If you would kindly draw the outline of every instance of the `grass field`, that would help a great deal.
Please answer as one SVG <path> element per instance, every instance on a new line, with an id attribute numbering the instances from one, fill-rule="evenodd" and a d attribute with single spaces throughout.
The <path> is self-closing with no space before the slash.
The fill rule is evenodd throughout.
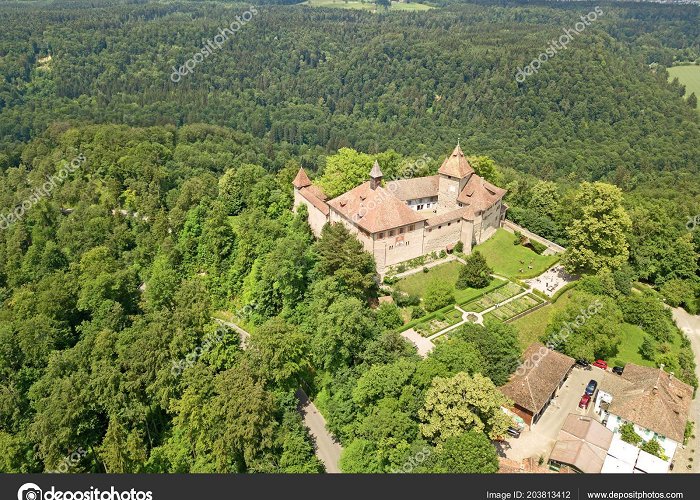
<path id="1" fill-rule="evenodd" d="M 469 288 L 461 290 L 454 289 L 454 285 L 458 279 L 459 270 L 462 265 L 459 262 L 453 261 L 429 269 L 428 273 L 420 272 L 416 273 L 401 280 L 394 285 L 394 289 L 423 298 L 428 283 L 435 279 L 449 284 L 453 287 L 454 293 L 455 302 L 460 304 L 468 301 L 480 295 L 493 289 L 503 283 L 503 281 L 495 278 L 487 287 L 480 289 Z"/>
<path id="2" fill-rule="evenodd" d="M 483 243 L 473 248 L 483 254 L 488 264 L 497 274 L 512 278 L 518 278 L 525 274 L 531 276 L 540 274 L 557 262 L 558 257 L 553 255 L 542 256 L 527 248 L 513 243 L 514 235 L 503 229 L 498 229 L 495 235 Z M 519 269 L 523 269 L 524 273 L 520 273 Z M 528 269 L 529 264 L 534 269 Z"/>
<path id="3" fill-rule="evenodd" d="M 686 97 L 693 93 L 700 99 L 700 65 L 687 65 L 683 66 L 676 66 L 668 68 L 669 75 L 669 79 L 678 78 L 681 83 L 686 86 Z M 700 111 L 700 106 L 697 110 Z"/>
<path id="4" fill-rule="evenodd" d="M 300 4 L 315 7 L 320 7 L 362 10 L 375 11 L 378 7 L 373 3 L 351 0 L 347 1 L 341 0 L 308 0 Z M 392 2 L 392 4 L 388 11 L 423 11 L 433 9 L 434 7 L 428 5 L 417 3 L 404 3 Z"/>

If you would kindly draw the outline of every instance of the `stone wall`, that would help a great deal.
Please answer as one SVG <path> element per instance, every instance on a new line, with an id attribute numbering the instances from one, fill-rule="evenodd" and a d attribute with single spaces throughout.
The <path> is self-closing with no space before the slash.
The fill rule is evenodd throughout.
<path id="1" fill-rule="evenodd" d="M 426 254 L 437 251 L 445 250 L 448 245 L 457 243 L 462 235 L 462 225 L 464 221 L 458 219 L 454 221 L 444 223 L 436 227 L 429 228 L 430 230 L 426 229 L 424 237 L 423 253 Z"/>

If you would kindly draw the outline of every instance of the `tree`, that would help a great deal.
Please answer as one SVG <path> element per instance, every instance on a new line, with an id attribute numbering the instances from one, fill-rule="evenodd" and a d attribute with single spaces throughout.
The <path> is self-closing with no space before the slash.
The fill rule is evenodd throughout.
<path id="1" fill-rule="evenodd" d="M 219 181 L 219 197 L 222 201 L 229 215 L 237 215 L 243 211 L 250 201 L 253 188 L 258 181 L 267 175 L 265 169 L 257 165 L 249 164 L 243 164 L 235 168 L 230 169 L 226 171 Z"/>
<path id="2" fill-rule="evenodd" d="M 369 180 L 369 174 L 372 168 L 373 162 L 372 156 L 367 154 L 358 152 L 350 148 L 340 148 L 337 154 L 326 157 L 326 164 L 322 175 L 318 180 L 318 184 L 329 198 L 333 198 Z"/>
<path id="3" fill-rule="evenodd" d="M 447 306 L 454 302 L 453 291 L 453 287 L 449 284 L 436 278 L 428 283 L 425 292 L 423 306 L 428 312 L 432 312 Z"/>
<path id="4" fill-rule="evenodd" d="M 698 105 L 698 99 L 694 92 L 692 92 L 688 97 L 686 102 L 691 109 L 696 109 Z"/>
<path id="5" fill-rule="evenodd" d="M 343 451 L 340 460 L 340 468 L 345 473 L 382 473 L 384 469 L 376 452 L 376 446 L 371 442 L 365 439 L 354 439 Z"/>
<path id="6" fill-rule="evenodd" d="M 498 386 L 505 384 L 510 376 L 519 366 L 522 352 L 517 331 L 512 325 L 496 322 L 491 322 L 484 326 L 468 323 L 451 332 L 450 340 L 462 340 L 475 347 L 478 351 L 481 365 L 485 368 L 478 371 L 488 377 Z M 438 344 L 436 348 L 443 344 Z"/>
<path id="7" fill-rule="evenodd" d="M 443 444 L 439 447 L 430 461 L 429 471 L 434 473 L 461 474 L 492 474 L 497 472 L 499 467 L 498 455 L 494 446 L 488 438 L 482 432 L 470 431 L 465 433 L 447 438 Z"/>
<path id="8" fill-rule="evenodd" d="M 489 379 L 477 373 L 472 376 L 461 372 L 450 378 L 436 377 L 427 392 L 424 406 L 418 414 L 421 421 L 420 428 L 423 436 L 437 443 L 443 442 L 448 438 L 473 429 L 478 432 L 485 432 L 490 439 L 502 438 L 513 422 L 500 408 L 510 406 L 510 402 Z"/>
<path id="9" fill-rule="evenodd" d="M 308 356 L 309 341 L 308 337 L 300 332 L 293 326 L 288 324 L 280 317 L 269 321 L 256 330 L 251 340 L 251 352 L 255 352 L 256 365 L 265 379 L 273 382 L 275 386 L 291 389 L 299 385 L 299 379 L 310 367 Z"/>
<path id="10" fill-rule="evenodd" d="M 368 297 L 376 295 L 377 285 L 375 281 L 376 267 L 374 259 L 369 253 L 365 252 L 360 242 L 340 223 L 326 224 L 322 230 L 321 237 L 312 248 L 317 260 L 314 270 L 315 277 L 324 276 L 332 276 L 340 282 L 350 293 L 359 297 Z"/>
<path id="11" fill-rule="evenodd" d="M 563 262 L 568 270 L 574 272 L 595 272 L 604 267 L 614 270 L 619 268 L 626 263 L 629 256 L 626 234 L 631 228 L 631 220 L 622 204 L 622 191 L 615 186 L 599 182 L 592 183 L 584 182 L 574 198 L 573 219 L 567 230 L 569 238 L 569 247 L 564 255 Z"/>
<path id="12" fill-rule="evenodd" d="M 622 312 L 612 300 L 606 297 L 592 295 L 584 292 L 577 292 L 572 295 L 571 301 L 565 309 L 555 314 L 547 328 L 541 341 L 553 345 L 555 349 L 564 353 L 576 359 L 582 359 L 591 362 L 596 359 L 614 356 L 622 339 L 621 329 L 623 321 Z"/>
<path id="13" fill-rule="evenodd" d="M 619 430 L 621 439 L 626 442 L 637 446 L 643 441 L 642 437 L 638 434 L 636 432 L 633 424 L 629 423 L 624 423 L 626 424 L 621 425 Z"/>
<path id="14" fill-rule="evenodd" d="M 669 458 L 665 455 L 663 447 L 660 444 L 656 437 L 655 437 L 650 440 L 641 444 L 640 449 L 666 461 Z"/>
<path id="15" fill-rule="evenodd" d="M 491 276 L 492 270 L 488 265 L 482 254 L 478 251 L 474 251 L 471 255 L 467 256 L 465 260 L 465 264 L 460 268 L 458 279 L 456 283 L 456 288 L 461 289 L 470 288 L 485 288 L 491 281 Z"/>
<path id="16" fill-rule="evenodd" d="M 491 183 L 497 186 L 502 185 L 503 177 L 494 160 L 488 156 L 484 155 L 478 156 L 469 156 L 468 159 L 476 174 Z"/>

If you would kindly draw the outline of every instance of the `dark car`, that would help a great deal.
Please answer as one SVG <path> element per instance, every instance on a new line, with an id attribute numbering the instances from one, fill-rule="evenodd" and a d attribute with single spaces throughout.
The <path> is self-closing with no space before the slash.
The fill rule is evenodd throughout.
<path id="1" fill-rule="evenodd" d="M 588 369 L 590 368 L 590 363 L 585 360 L 581 359 L 576 360 L 576 362 L 577 365 L 583 368 Z"/>
<path id="2" fill-rule="evenodd" d="M 585 394 L 592 397 L 595 392 L 597 388 L 597 381 L 594 380 L 590 380 L 585 390 Z"/>
<path id="3" fill-rule="evenodd" d="M 507 429 L 508 434 L 516 438 L 518 438 L 520 435 L 520 430 L 517 429 L 513 427 L 509 427 L 508 431 Z"/>
<path id="4" fill-rule="evenodd" d="M 613 373 L 614 373 L 618 375 L 622 375 L 624 370 L 624 367 L 616 366 L 612 368 Z"/>

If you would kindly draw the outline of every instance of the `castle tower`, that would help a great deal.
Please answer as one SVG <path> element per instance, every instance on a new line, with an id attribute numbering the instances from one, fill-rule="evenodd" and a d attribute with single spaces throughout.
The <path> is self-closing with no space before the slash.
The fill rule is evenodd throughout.
<path id="1" fill-rule="evenodd" d="M 381 186 L 383 175 L 377 160 L 375 160 L 373 167 L 370 173 L 370 189 L 374 190 Z"/>
<path id="2" fill-rule="evenodd" d="M 474 171 L 461 149 L 458 143 L 451 155 L 446 158 L 438 171 L 439 177 L 438 205 L 442 210 L 458 208 L 457 198 Z"/>

